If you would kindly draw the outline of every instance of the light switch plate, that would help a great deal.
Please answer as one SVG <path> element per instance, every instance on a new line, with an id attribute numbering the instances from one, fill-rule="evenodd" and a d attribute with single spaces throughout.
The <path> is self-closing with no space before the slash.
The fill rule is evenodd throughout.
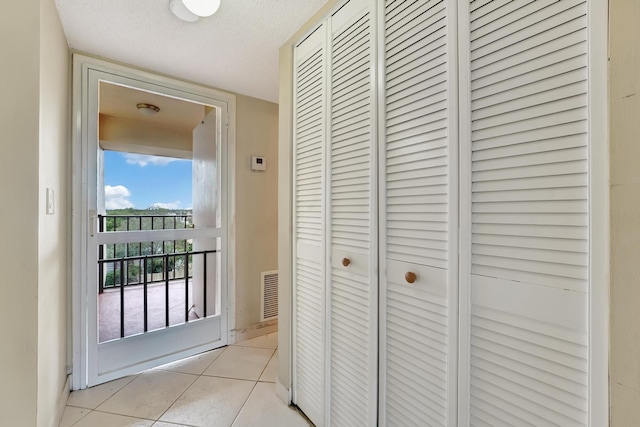
<path id="1" fill-rule="evenodd" d="M 50 188 L 46 188 L 46 214 L 49 215 L 53 215 L 55 212 L 55 207 L 54 190 Z"/>
<path id="2" fill-rule="evenodd" d="M 265 171 L 266 169 L 266 160 L 264 157 L 258 156 L 252 156 L 252 163 L 251 167 L 253 171 Z"/>

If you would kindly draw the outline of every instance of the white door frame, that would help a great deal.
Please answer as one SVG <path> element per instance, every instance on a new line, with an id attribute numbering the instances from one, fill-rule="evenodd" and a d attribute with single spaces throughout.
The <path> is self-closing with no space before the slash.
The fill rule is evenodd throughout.
<path id="1" fill-rule="evenodd" d="M 138 70 L 80 54 L 73 54 L 73 118 L 72 159 L 73 163 L 72 180 L 72 284 L 71 298 L 72 318 L 72 390 L 86 388 L 89 380 L 88 351 L 88 320 L 87 288 L 83 278 L 87 277 L 87 231 L 90 225 L 88 221 L 87 187 L 89 182 L 89 169 L 85 159 L 85 149 L 84 144 L 88 137 L 88 101 L 89 87 L 88 78 L 89 70 L 94 70 L 138 81 L 142 84 L 151 84 L 173 93 L 179 92 L 181 98 L 205 104 L 216 101 L 226 103 L 228 107 L 228 125 L 226 185 L 227 199 L 226 213 L 228 218 L 227 229 L 227 247 L 223 248 L 227 256 L 227 280 L 222 283 L 222 295 L 226 294 L 225 309 L 222 336 L 229 345 L 234 342 L 235 316 L 235 136 L 236 99 L 235 95 Z M 170 355 L 157 362 L 165 363 L 197 353 L 200 349 L 196 348 Z M 151 367 L 154 362 L 146 362 L 135 367 L 140 370 Z"/>

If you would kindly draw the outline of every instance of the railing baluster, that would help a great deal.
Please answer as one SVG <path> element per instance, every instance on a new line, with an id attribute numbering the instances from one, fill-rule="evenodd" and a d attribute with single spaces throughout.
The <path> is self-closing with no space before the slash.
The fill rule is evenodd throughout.
<path id="1" fill-rule="evenodd" d="M 203 314 L 205 319 L 207 316 L 207 282 L 207 252 L 203 252 L 203 261 L 204 265 L 203 270 L 203 297 L 204 301 L 203 308 Z"/>
<path id="2" fill-rule="evenodd" d="M 169 313 L 169 289 L 168 266 L 168 262 L 169 258 L 168 255 L 164 255 L 164 270 L 166 274 L 165 275 L 165 298 L 166 320 L 166 327 L 169 327 L 170 318 Z"/>
<path id="3" fill-rule="evenodd" d="M 125 308 L 124 299 L 125 301 L 124 294 L 124 259 L 121 259 L 120 262 L 120 334 L 123 339 L 125 335 L 125 311 L 124 313 Z"/>
<path id="4" fill-rule="evenodd" d="M 151 245 L 151 254 L 155 255 L 154 243 L 152 240 Z M 151 230 L 154 230 L 154 216 L 151 216 Z"/>
<path id="5" fill-rule="evenodd" d="M 143 260 L 144 273 L 143 278 L 144 276 L 143 293 L 143 300 L 144 322 L 144 332 L 148 332 L 148 297 L 147 292 L 148 280 L 146 272 L 147 272 L 147 268 L 148 262 L 146 256 Z"/>
<path id="6" fill-rule="evenodd" d="M 130 253 L 129 252 L 130 248 L 130 244 L 126 242 L 125 251 L 125 256 L 129 258 Z M 130 231 L 130 216 L 126 216 L 126 231 Z M 128 269 L 129 271 L 129 265 L 127 265 L 126 283 L 128 286 L 129 282 L 129 274 Z"/>
<path id="7" fill-rule="evenodd" d="M 189 262 L 188 256 L 189 257 L 188 253 L 186 254 L 185 255 L 185 263 L 186 267 L 185 274 L 185 324 L 189 321 L 188 317 L 189 317 L 189 276 L 188 274 Z"/>

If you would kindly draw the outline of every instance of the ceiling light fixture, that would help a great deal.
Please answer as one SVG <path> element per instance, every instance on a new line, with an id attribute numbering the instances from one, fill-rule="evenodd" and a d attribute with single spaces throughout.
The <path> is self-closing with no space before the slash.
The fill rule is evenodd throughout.
<path id="1" fill-rule="evenodd" d="M 198 16 L 203 17 L 207 17 L 213 15 L 219 9 L 221 0 L 182 0 L 187 9 L 192 13 Z"/>
<path id="2" fill-rule="evenodd" d="M 214 14 L 219 9 L 221 0 L 171 0 L 169 6 L 173 14 L 179 18 L 187 22 L 196 22 L 201 17 L 208 17 Z"/>
<path id="3" fill-rule="evenodd" d="M 157 114 L 160 110 L 160 108 L 155 105 L 151 104 L 143 103 L 138 103 L 136 106 L 140 112 L 146 115 L 152 115 Z"/>
<path id="4" fill-rule="evenodd" d="M 185 5 L 182 0 L 171 0 L 170 5 L 170 9 L 173 14 L 184 21 L 189 22 L 194 22 L 198 21 L 199 17 L 191 12 Z"/>

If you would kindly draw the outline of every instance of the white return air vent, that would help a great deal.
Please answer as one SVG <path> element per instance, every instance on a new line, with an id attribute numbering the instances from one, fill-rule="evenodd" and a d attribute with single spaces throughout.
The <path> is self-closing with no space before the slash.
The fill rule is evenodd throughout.
<path id="1" fill-rule="evenodd" d="M 278 317 L 278 271 L 261 272 L 261 320 L 264 321 L 274 319 Z"/>

